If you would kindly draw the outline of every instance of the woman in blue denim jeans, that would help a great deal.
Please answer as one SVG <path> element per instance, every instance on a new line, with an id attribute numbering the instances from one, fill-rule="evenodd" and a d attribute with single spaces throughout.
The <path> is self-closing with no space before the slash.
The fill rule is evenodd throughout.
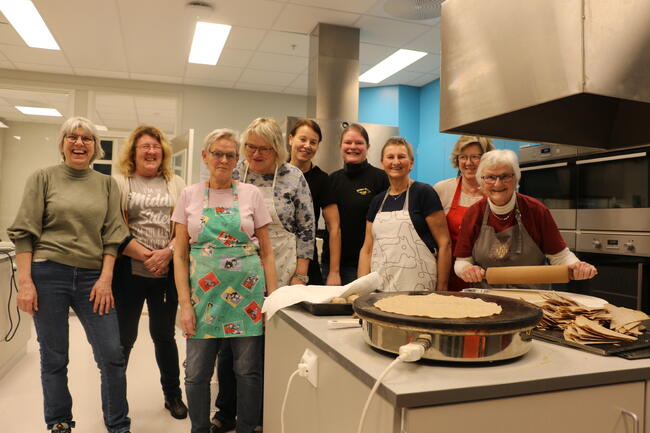
<path id="1" fill-rule="evenodd" d="M 260 420 L 263 397 L 263 319 L 261 309 L 266 289 L 270 293 L 277 287 L 275 263 L 268 229 L 271 219 L 260 190 L 255 186 L 233 180 L 232 176 L 238 157 L 236 132 L 218 128 L 206 137 L 202 157 L 210 172 L 210 179 L 183 189 L 171 219 L 176 223 L 176 249 L 174 255 L 174 270 L 180 308 L 180 321 L 187 338 L 186 372 L 185 383 L 192 433 L 207 433 L 213 430 L 210 421 L 210 380 L 214 372 L 217 354 L 223 342 L 227 340 L 234 356 L 234 367 L 237 384 L 236 433 L 252 433 Z"/>
<path id="2" fill-rule="evenodd" d="M 69 343 L 68 324 L 69 308 L 74 310 L 85 331 L 101 374 L 101 394 L 104 422 L 109 433 L 129 433 L 130 425 L 126 395 L 125 362 L 120 343 L 118 323 L 111 286 L 114 262 L 118 247 L 128 234 L 120 214 L 120 194 L 115 180 L 90 168 L 91 162 L 103 156 L 95 126 L 86 118 L 77 117 L 68 119 L 62 126 L 58 145 L 64 163 L 38 170 L 27 180 L 22 202 L 15 220 L 8 230 L 9 236 L 16 245 L 19 290 L 17 304 L 22 311 L 33 315 L 40 349 L 45 422 L 54 433 L 69 433 L 75 424 L 72 414 L 72 400 L 68 387 L 67 371 Z"/>

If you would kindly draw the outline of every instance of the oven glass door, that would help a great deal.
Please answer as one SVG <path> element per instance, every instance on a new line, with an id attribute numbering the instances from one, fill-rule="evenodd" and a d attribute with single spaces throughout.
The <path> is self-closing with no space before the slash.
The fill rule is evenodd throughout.
<path id="1" fill-rule="evenodd" d="M 575 230 L 576 226 L 576 211 L 575 164 L 566 162 L 553 163 L 555 164 L 534 165 L 521 168 L 522 173 L 519 185 L 519 192 L 537 199 L 548 207 L 557 225 L 561 229 Z"/>
<path id="2" fill-rule="evenodd" d="M 637 152 L 635 153 L 577 161 L 578 185 L 578 209 L 614 209 L 637 208 L 649 208 L 648 195 L 650 185 L 649 168 L 649 160 L 646 152 Z"/>
<path id="3" fill-rule="evenodd" d="M 575 254 L 582 260 L 594 265 L 599 273 L 591 280 L 571 281 L 567 289 L 574 292 L 581 293 L 601 298 L 616 306 L 642 310 L 648 313 L 650 305 L 649 292 L 650 259 L 646 257 L 637 257 L 579 252 Z"/>

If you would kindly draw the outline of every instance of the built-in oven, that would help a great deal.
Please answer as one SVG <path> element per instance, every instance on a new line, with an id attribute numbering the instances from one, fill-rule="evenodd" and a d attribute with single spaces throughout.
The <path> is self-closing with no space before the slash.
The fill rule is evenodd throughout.
<path id="1" fill-rule="evenodd" d="M 577 148 L 572 146 L 546 145 L 541 145 L 520 149 L 520 155 L 522 176 L 519 183 L 519 192 L 535 198 L 539 200 L 548 207 L 562 235 L 570 249 L 574 251 L 576 244 L 576 217 L 577 213 L 576 202 L 577 195 L 575 161 L 577 154 Z"/>
<path id="2" fill-rule="evenodd" d="M 577 229 L 582 230 L 617 231 L 650 232 L 650 208 L 649 201 L 650 179 L 650 160 L 648 156 L 650 148 L 637 148 L 631 150 L 581 158 L 576 161 L 578 194 L 577 203 Z"/>
<path id="3" fill-rule="evenodd" d="M 599 274 L 591 280 L 572 281 L 570 290 L 602 298 L 614 305 L 650 312 L 650 296 L 649 292 L 650 270 L 650 233 L 582 231 L 577 234 L 576 254 L 580 259 L 596 266 Z"/>

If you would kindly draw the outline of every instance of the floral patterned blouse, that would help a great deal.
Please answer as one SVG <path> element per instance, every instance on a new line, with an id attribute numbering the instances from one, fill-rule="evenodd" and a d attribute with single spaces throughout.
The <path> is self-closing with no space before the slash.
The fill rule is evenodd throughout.
<path id="1" fill-rule="evenodd" d="M 312 259 L 314 252 L 315 226 L 313 204 L 311 194 L 307 182 L 299 169 L 287 163 L 283 163 L 278 168 L 277 173 L 278 177 L 275 183 L 274 202 L 278 217 L 286 230 L 296 235 L 297 251 L 297 258 Z M 246 182 L 259 187 L 269 187 L 273 185 L 274 173 L 261 175 L 248 170 Z M 233 178 L 242 180 L 246 168 L 244 161 L 239 161 L 236 168 L 233 172 Z"/>

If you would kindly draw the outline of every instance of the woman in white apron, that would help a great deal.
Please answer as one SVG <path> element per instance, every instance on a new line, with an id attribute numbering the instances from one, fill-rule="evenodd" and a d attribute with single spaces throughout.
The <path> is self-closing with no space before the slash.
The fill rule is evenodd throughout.
<path id="1" fill-rule="evenodd" d="M 309 187 L 300 169 L 287 163 L 288 153 L 279 124 L 275 120 L 267 118 L 258 118 L 253 121 L 242 134 L 241 143 L 241 152 L 244 156 L 244 160 L 239 162 L 233 176 L 242 182 L 257 186 L 261 191 L 272 221 L 268 228 L 274 255 L 279 287 L 298 284 L 307 284 L 309 262 L 314 252 L 315 226 L 313 206 Z M 232 353 L 225 344 L 219 354 L 218 370 L 219 392 L 216 403 L 218 410 L 213 419 L 217 431 L 227 431 L 228 426 L 234 425 L 234 409 L 236 405 L 236 386 L 232 364 Z"/>
<path id="2" fill-rule="evenodd" d="M 517 157 L 511 150 L 494 150 L 483 154 L 476 175 L 487 197 L 468 208 L 463 220 L 455 253 L 457 258 L 454 268 L 455 273 L 465 281 L 475 286 L 490 287 L 482 281 L 485 277 L 485 269 L 489 267 L 545 265 L 548 261 L 551 265 L 569 265 L 571 279 L 586 279 L 594 277 L 597 273 L 595 267 L 578 259 L 568 248 L 559 231 L 549 211 L 542 203 L 535 199 L 515 192 L 521 174 Z M 535 285 L 524 285 L 519 288 L 544 289 L 550 287 Z"/>
<path id="3" fill-rule="evenodd" d="M 443 209 L 437 194 L 429 185 L 411 180 L 409 174 L 414 164 L 414 154 L 411 146 L 403 137 L 391 137 L 382 148 L 382 165 L 389 178 L 390 188 L 373 199 L 368 212 L 365 240 L 360 254 L 359 267 L 359 277 L 373 271 L 378 271 L 384 280 L 383 291 L 446 290 L 451 262 L 451 252 L 449 234 Z"/>

